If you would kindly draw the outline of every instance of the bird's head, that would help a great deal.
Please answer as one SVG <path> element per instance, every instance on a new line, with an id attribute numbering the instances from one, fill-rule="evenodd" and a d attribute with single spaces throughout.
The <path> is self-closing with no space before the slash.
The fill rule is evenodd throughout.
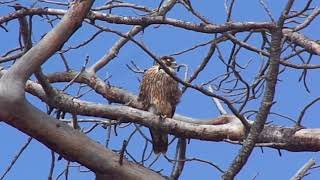
<path id="1" fill-rule="evenodd" d="M 160 58 L 160 61 L 164 63 L 163 64 L 167 65 L 165 66 L 167 67 L 171 70 L 175 70 L 178 66 L 178 65 L 173 57 L 169 56 L 164 56 Z"/>

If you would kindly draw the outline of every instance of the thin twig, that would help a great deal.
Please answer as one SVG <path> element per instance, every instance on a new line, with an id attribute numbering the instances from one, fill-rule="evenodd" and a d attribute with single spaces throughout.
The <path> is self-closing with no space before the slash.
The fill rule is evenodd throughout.
<path id="1" fill-rule="evenodd" d="M 320 100 L 320 97 L 319 97 L 315 99 L 305 106 L 301 112 L 298 118 L 297 122 L 297 126 L 301 126 L 301 122 L 305 113 L 307 109 L 313 105 L 315 103 Z"/>
<path id="2" fill-rule="evenodd" d="M 89 56 L 87 55 L 84 63 L 79 73 L 65 86 L 62 91 L 64 91 L 74 83 L 75 81 L 81 74 L 82 73 L 84 72 L 87 65 L 89 61 Z"/>
<path id="3" fill-rule="evenodd" d="M 10 164 L 7 168 L 4 173 L 1 177 L 0 180 L 3 180 L 5 177 L 9 172 L 13 166 L 19 158 L 20 156 L 28 146 L 33 138 L 31 137 L 29 137 L 27 141 L 22 147 L 18 153 L 13 159 Z"/>
<path id="4" fill-rule="evenodd" d="M 120 153 L 119 162 L 120 165 L 124 164 L 123 163 L 123 159 L 126 149 L 127 145 L 127 141 L 125 140 L 124 139 Z"/>
<path id="5" fill-rule="evenodd" d="M 52 180 L 53 179 L 53 175 L 55 164 L 55 152 L 53 151 L 51 151 L 51 162 L 48 178 L 48 180 Z"/>
<path id="6" fill-rule="evenodd" d="M 225 115 L 228 113 L 226 111 L 223 107 L 219 99 L 212 97 L 214 98 L 212 98 L 215 104 L 221 115 Z M 210 92 L 214 93 L 212 86 L 210 85 L 208 88 L 208 89 Z"/>

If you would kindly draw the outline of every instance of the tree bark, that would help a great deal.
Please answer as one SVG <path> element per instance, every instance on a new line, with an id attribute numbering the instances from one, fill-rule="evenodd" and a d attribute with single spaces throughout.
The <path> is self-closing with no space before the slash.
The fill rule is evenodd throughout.
<path id="1" fill-rule="evenodd" d="M 33 137 L 48 147 L 72 161 L 76 161 L 98 174 L 107 174 L 115 179 L 164 179 L 162 176 L 148 169 L 123 159 L 122 165 L 119 164 L 119 155 L 109 150 L 107 150 L 102 146 L 91 140 L 82 133 L 70 127 L 64 123 L 42 112 L 29 103 L 25 98 L 25 85 L 28 78 L 50 57 L 63 46 L 63 45 L 80 26 L 94 2 L 90 0 L 73 1 L 74 2 L 59 24 L 51 31 L 36 45 L 32 48 L 23 56 L 4 74 L 0 80 L 0 119 L 8 124 Z"/>

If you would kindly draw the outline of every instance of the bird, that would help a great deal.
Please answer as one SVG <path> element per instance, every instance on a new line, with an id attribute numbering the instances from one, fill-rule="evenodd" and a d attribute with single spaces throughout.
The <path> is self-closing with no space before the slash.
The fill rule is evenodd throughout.
<path id="1" fill-rule="evenodd" d="M 181 95 L 181 90 L 179 89 L 178 82 L 171 77 L 163 68 L 159 63 L 157 63 L 145 71 L 140 86 L 140 90 L 138 98 L 138 101 L 142 102 L 143 110 L 151 112 L 156 115 L 159 115 L 161 120 L 165 120 L 165 118 L 172 118 L 175 112 L 177 104 L 179 103 Z M 153 152 L 156 154 L 163 153 L 161 154 L 166 154 L 168 147 L 168 134 L 158 129 L 160 128 L 151 127 L 149 128 L 152 140 L 153 148 Z M 174 58 L 170 56 L 164 56 L 159 59 L 172 74 L 176 75 L 176 70 L 178 66 Z"/>

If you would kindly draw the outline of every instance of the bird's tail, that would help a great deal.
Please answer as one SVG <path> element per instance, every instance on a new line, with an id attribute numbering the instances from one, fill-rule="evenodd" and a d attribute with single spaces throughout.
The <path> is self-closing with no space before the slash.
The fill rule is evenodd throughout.
<path id="1" fill-rule="evenodd" d="M 150 133 L 152 138 L 153 148 L 154 153 L 157 154 L 161 153 L 165 154 L 167 152 L 168 146 L 168 134 L 162 132 L 157 130 L 151 129 L 150 128 Z"/>

